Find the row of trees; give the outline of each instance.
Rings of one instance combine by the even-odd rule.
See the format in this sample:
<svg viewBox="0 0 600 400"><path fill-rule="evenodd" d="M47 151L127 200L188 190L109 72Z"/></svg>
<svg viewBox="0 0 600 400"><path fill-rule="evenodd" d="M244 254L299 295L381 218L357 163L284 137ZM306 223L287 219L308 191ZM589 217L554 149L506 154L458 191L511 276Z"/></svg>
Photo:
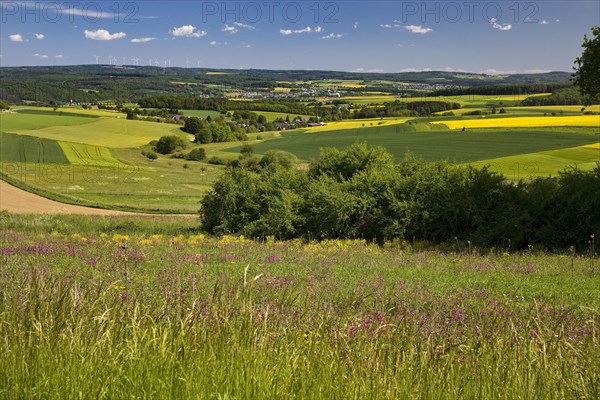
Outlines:
<svg viewBox="0 0 600 400"><path fill-rule="evenodd" d="M143 108L177 109L210 110L224 112L238 110L256 111L277 112L293 114L307 114L311 111L308 107L298 102L272 100L240 101L233 101L223 97L213 97L209 98L190 96L164 95L156 95L142 98L138 100L139 106Z"/></svg>
<svg viewBox="0 0 600 400"><path fill-rule="evenodd" d="M522 101L522 105L527 106L572 105L580 105L589 102L576 88L559 89L548 96L531 96Z"/></svg>
<svg viewBox="0 0 600 400"><path fill-rule="evenodd" d="M362 238L379 242L393 239L424 240L434 243L451 242L458 238L480 246L523 248L533 243L556 249L574 246L581 250L586 247L591 234L600 236L600 166L593 171L566 170L555 178L542 178L516 184L489 170L452 165L445 162L427 163L411 155L396 165L391 155L383 148L357 144L342 151L332 148L323 150L320 157L306 170L275 164L258 169L230 168L214 186L213 190L203 200L201 210L203 227L212 234L242 233L251 237L264 237L268 235L284 238Z"/></svg>

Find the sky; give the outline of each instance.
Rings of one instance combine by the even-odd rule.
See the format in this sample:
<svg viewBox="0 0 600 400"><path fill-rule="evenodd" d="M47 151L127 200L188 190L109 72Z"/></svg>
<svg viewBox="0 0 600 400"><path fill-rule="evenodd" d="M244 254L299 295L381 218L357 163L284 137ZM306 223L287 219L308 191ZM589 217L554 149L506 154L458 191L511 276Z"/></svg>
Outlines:
<svg viewBox="0 0 600 400"><path fill-rule="evenodd" d="M401 1L203 1L199 0L177 1L92 1L78 0L56 1L4 1L0 1L0 66L19 66L97 64L246 69L288 69L387 72L442 70L497 74L572 71L573 60L580 55L583 37L594 25L600 25L600 0L538 1Z"/></svg>

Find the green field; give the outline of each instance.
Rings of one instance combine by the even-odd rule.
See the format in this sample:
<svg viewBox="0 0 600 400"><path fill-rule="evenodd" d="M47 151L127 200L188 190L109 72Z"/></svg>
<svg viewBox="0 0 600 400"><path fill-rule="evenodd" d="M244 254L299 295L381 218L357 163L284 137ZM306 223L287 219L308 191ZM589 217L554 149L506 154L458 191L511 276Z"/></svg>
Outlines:
<svg viewBox="0 0 600 400"><path fill-rule="evenodd" d="M7 134L0 134L0 161L3 163L24 163L47 164L68 164L69 161L60 145L54 141L30 136Z"/></svg>
<svg viewBox="0 0 600 400"><path fill-rule="evenodd" d="M484 256L459 240L445 252L427 249L427 244L390 243L380 246L357 240L310 242L251 241L238 237L209 238L198 233L196 218L35 216L19 216L0 212L0 285L2 289L0 305L0 394L1 398L86 399L164 398L175 399L547 399L597 399L600 373L600 265L597 258L569 254L517 253L493 252Z"/></svg>
<svg viewBox="0 0 600 400"><path fill-rule="evenodd" d="M90 123L83 125L61 126L54 126L32 130L17 130L13 133L32 135L62 141L72 142L114 148L121 148L136 147L144 145L165 135L171 135L175 134L185 136L178 125L158 123L143 121L130 121L125 119L109 118L103 117L94 120Z"/></svg>
<svg viewBox="0 0 600 400"><path fill-rule="evenodd" d="M95 121L97 117L93 115L78 114L73 112L40 110L30 109L17 109L11 112L0 112L0 132L9 133L22 130L30 130L56 126L65 126L85 124L90 123Z"/></svg>
<svg viewBox="0 0 600 400"><path fill-rule="evenodd" d="M296 133L286 133L280 138L255 144L257 153L264 153L270 150L282 150L291 152L304 161L317 157L320 148L334 146L340 148L344 148L356 142L366 142L372 145L380 145L386 148L399 160L408 152L414 153L429 161L445 159L455 162L464 162L486 160L515 155L567 148L598 142L598 136L593 136L593 129L562 129L558 128L542 129L471 129L465 132L443 130L416 131L415 126L405 124L386 127L374 127L325 132L316 134ZM238 146L229 150L233 152L239 151Z"/></svg>
<svg viewBox="0 0 600 400"><path fill-rule="evenodd" d="M102 147L79 143L63 142L58 142L68 160L72 165L94 165L103 166L124 165L113 157L109 149L105 147Z"/></svg>
<svg viewBox="0 0 600 400"><path fill-rule="evenodd" d="M209 116L214 119L215 118L222 116L223 117L227 117L217 111L207 110L180 110L181 114L185 116L186 117L197 117L203 119L204 119Z"/></svg>

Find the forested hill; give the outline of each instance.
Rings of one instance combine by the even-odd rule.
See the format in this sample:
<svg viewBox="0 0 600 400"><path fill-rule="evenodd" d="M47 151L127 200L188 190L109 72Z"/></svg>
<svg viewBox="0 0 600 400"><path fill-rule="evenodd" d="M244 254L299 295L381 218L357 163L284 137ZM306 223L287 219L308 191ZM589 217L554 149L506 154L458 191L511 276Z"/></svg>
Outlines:
<svg viewBox="0 0 600 400"><path fill-rule="evenodd" d="M5 67L0 68L0 99L15 103L29 100L43 102L72 100L82 102L90 102L106 100L135 101L141 97L156 94L189 94L220 95L223 87L244 90L270 90L277 86L306 88L315 82L326 80L346 80L359 81L383 91L387 89L393 91L397 84L418 84L448 87L473 87L499 85L545 85L568 84L572 74L565 72L554 72L539 74L495 75L437 71L393 73L381 73L293 70L250 70L182 68L175 67L167 68L143 66L85 65L67 66Z"/></svg>

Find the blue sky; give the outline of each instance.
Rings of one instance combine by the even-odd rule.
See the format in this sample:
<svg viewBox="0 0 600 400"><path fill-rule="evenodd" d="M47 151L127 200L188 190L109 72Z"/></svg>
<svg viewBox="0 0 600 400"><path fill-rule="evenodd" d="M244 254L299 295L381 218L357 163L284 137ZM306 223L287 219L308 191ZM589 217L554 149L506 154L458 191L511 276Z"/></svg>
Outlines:
<svg viewBox="0 0 600 400"><path fill-rule="evenodd" d="M311 69L325 70L391 72L422 70L451 70L502 74L551 71L571 71L574 59L580 54L583 35L594 25L600 25L600 0L540 1L268 1L92 1L75 0L71 1L1 1L0 62L2 66L38 65L115 64L218 68Z"/></svg>

